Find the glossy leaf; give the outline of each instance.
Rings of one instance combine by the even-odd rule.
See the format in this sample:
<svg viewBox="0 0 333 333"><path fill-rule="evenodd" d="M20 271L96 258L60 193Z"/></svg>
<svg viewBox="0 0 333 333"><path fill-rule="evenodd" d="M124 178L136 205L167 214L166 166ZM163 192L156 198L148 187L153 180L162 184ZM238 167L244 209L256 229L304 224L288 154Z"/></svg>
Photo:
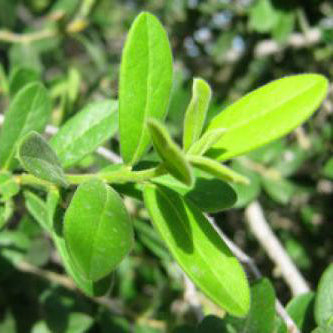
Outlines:
<svg viewBox="0 0 333 333"><path fill-rule="evenodd" d="M55 136L50 140L50 144L55 151L59 158L63 167L66 168L70 167L74 165L87 155L91 153L99 146L112 137L116 132L118 124L118 102L111 100L106 101L100 101L92 103L87 106L64 124Z"/></svg>
<svg viewBox="0 0 333 333"><path fill-rule="evenodd" d="M59 160L57 156L53 150L47 142L42 136L35 132L30 132L25 136L20 143L18 151L20 161L24 168L29 172L37 177L45 180L60 186L67 187L68 185L67 181Z"/></svg>
<svg viewBox="0 0 333 333"><path fill-rule="evenodd" d="M43 132L51 113L51 103L47 91L41 83L30 83L18 92L10 105L9 109L5 115L5 119L0 136L0 166L6 169L10 169L12 160L15 154L18 142L24 135L32 131Z"/></svg>
<svg viewBox="0 0 333 333"><path fill-rule="evenodd" d="M215 144L216 144L225 132L225 129L215 129L217 130L212 130L207 132L197 141L192 145L188 151L188 154L195 155L203 155Z"/></svg>
<svg viewBox="0 0 333 333"><path fill-rule="evenodd" d="M317 291L315 302L315 320L318 325L325 325L329 319L333 317L333 264L330 264L324 272L320 279Z"/></svg>
<svg viewBox="0 0 333 333"><path fill-rule="evenodd" d="M239 174L231 169L212 159L200 156L189 155L188 158L189 162L196 167L224 181L230 181L235 183L246 184L250 184L247 178Z"/></svg>
<svg viewBox="0 0 333 333"><path fill-rule="evenodd" d="M149 133L146 127L146 122L148 118L163 119L166 113L168 105L172 82L172 56L167 35L164 29L158 20L152 15L148 13L141 13L136 19L132 25L128 35L122 56L120 75L119 100L119 122L121 155L126 164L132 165L136 163L147 149L149 144Z"/></svg>
<svg viewBox="0 0 333 333"><path fill-rule="evenodd" d="M124 205L119 196L111 187L105 184L100 179L92 179L80 185L76 191L66 212L64 220L64 232L67 249L75 265L86 278L91 280L96 281L110 274L129 252L133 243L133 230L132 223Z"/></svg>
<svg viewBox="0 0 333 333"><path fill-rule="evenodd" d="M212 148L207 154L219 160L225 160L246 153L287 134L307 119L315 111L326 96L328 87L328 83L325 77L317 74L304 74L286 77L272 82L248 94L224 110L211 121L207 130L222 128L228 129L223 137Z"/></svg>
<svg viewBox="0 0 333 333"><path fill-rule="evenodd" d="M148 124L152 139L154 148L164 162L164 166L169 173L177 179L190 187L193 183L193 177L191 168L187 161L185 156L177 144L173 141L165 127L155 120L149 119Z"/></svg>
<svg viewBox="0 0 333 333"><path fill-rule="evenodd" d="M203 129L212 93L210 87L207 82L202 79L195 78L193 82L192 93L192 98L188 107L185 114L183 142L184 151L188 151L191 146L199 139Z"/></svg>
<svg viewBox="0 0 333 333"><path fill-rule="evenodd" d="M241 266L237 260L209 222L197 207L193 204L185 200L176 192L161 186L153 185L146 185L144 189L144 200L153 223L162 238L178 263L199 288L217 304L232 314L238 316L243 316L248 312L250 300L248 283L244 272Z"/></svg>
<svg viewBox="0 0 333 333"><path fill-rule="evenodd" d="M40 78L39 73L34 70L34 69L26 67L18 67L13 70L13 71L10 76L9 88L10 96L12 97L21 89L26 85L30 83L38 81Z"/></svg>

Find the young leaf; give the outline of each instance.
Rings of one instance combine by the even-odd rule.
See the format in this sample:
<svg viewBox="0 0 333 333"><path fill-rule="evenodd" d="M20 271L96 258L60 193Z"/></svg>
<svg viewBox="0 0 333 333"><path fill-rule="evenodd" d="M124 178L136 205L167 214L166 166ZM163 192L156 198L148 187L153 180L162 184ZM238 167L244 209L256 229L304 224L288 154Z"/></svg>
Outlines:
<svg viewBox="0 0 333 333"><path fill-rule="evenodd" d="M250 184L247 178L239 174L231 169L212 159L200 156L188 155L188 159L191 164L200 169L224 181L230 181L235 183L246 184Z"/></svg>
<svg viewBox="0 0 333 333"><path fill-rule="evenodd" d="M313 313L315 295L313 292L309 292L297 296L291 300L288 304L286 308L287 312L293 320L301 332L310 332L315 327ZM278 326L277 333L287 333L287 329L285 324L280 319Z"/></svg>
<svg viewBox="0 0 333 333"><path fill-rule="evenodd" d="M51 111L51 103L47 91L41 83L34 82L27 85L17 93L5 115L5 119L0 136L0 165L2 168L9 169L13 158L16 151L16 147L20 139L26 134L32 131L42 132L47 124Z"/></svg>
<svg viewBox="0 0 333 333"><path fill-rule="evenodd" d="M210 123L207 130L212 130L218 128L225 128L227 131L208 153L208 155L219 160L225 160L246 153L287 134L308 118L319 106L327 94L328 84L326 77L316 74L303 74L283 78L272 82L250 93L238 101L227 108L213 119Z"/></svg>
<svg viewBox="0 0 333 333"><path fill-rule="evenodd" d="M164 162L164 166L170 174L180 181L189 186L193 185L193 178L192 171L187 161L185 156L177 144L173 141L165 127L155 120L149 118L148 125L152 139L154 148Z"/></svg>
<svg viewBox="0 0 333 333"><path fill-rule="evenodd" d="M63 171L59 160L57 156L48 143L44 140L42 136L35 132L32 132L25 135L20 144L18 149L19 159L26 170L37 177L48 181L67 188L68 184Z"/></svg>
<svg viewBox="0 0 333 333"><path fill-rule="evenodd" d="M64 232L67 249L69 254L72 259L74 264L87 279L94 281L101 279L110 274L129 252L133 243L133 230L132 223L124 205L119 196L112 188L96 178L88 181L80 185L76 191L66 212L64 220Z"/></svg>
<svg viewBox="0 0 333 333"><path fill-rule="evenodd" d="M21 89L26 85L32 82L38 81L40 78L39 73L34 70L34 69L26 67L18 67L13 70L13 71L10 76L9 88L10 96L12 97Z"/></svg>
<svg viewBox="0 0 333 333"><path fill-rule="evenodd" d="M188 151L188 154L193 155L204 155L207 151L209 149L215 144L216 144L225 132L225 129L220 128L222 129L219 129L208 131L197 141L192 145Z"/></svg>
<svg viewBox="0 0 333 333"><path fill-rule="evenodd" d="M14 196L18 193L20 189L19 185L15 180L12 174L8 172L1 172L0 175L0 201L4 201L8 200Z"/></svg>
<svg viewBox="0 0 333 333"><path fill-rule="evenodd" d="M212 93L210 87L207 82L202 79L194 79L193 83L192 94L192 98L188 107L185 114L183 141L184 151L188 151L189 149L199 138L203 129L207 112L211 98Z"/></svg>
<svg viewBox="0 0 333 333"><path fill-rule="evenodd" d="M314 310L316 323L320 326L321 325L325 325L329 319L333 317L333 264L330 264L324 272L320 279L316 296L315 303L315 308Z"/></svg>
<svg viewBox="0 0 333 333"><path fill-rule="evenodd" d="M251 305L249 313L245 321L244 326L242 330L243 333L251 333L255 332L266 333L272 333L273 331L275 320L275 292L273 287L269 280L264 278L255 283L251 288Z"/></svg>
<svg viewBox="0 0 333 333"><path fill-rule="evenodd" d="M111 100L106 101L100 101L92 103L87 106L64 124L57 133L50 141L50 144L55 151L59 158L63 167L66 168L70 167L81 160L82 158L91 153L98 147L114 135L117 129L118 123L118 102Z"/></svg>
<svg viewBox="0 0 333 333"><path fill-rule="evenodd" d="M209 222L197 207L190 202L188 202L176 192L161 186L149 184L144 187L144 200L153 223L160 235L175 258L181 267L203 292L217 304L235 316L244 316L248 312L250 303L249 288L245 274L241 266L237 260Z"/></svg>
<svg viewBox="0 0 333 333"><path fill-rule="evenodd" d="M120 75L119 100L119 121L121 154L126 164L133 165L137 162L146 150L149 144L149 135L146 125L147 118L163 119L166 113L168 105L172 82L172 56L167 35L159 21L152 15L148 13L141 13L136 19L132 25L128 35L122 56Z"/></svg>

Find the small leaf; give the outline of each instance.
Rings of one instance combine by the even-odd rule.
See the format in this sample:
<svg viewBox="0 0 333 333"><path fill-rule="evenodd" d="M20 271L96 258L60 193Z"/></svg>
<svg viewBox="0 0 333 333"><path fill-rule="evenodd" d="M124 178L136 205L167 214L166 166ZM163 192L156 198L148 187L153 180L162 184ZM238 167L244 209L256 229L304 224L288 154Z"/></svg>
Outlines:
<svg viewBox="0 0 333 333"><path fill-rule="evenodd" d="M155 120L149 118L148 125L151 135L153 141L153 145L156 151L164 162L164 166L169 173L177 179L190 187L193 183L193 177L192 172L190 166L187 161L185 156L177 144L173 141L165 127Z"/></svg>
<svg viewBox="0 0 333 333"><path fill-rule="evenodd" d="M70 167L74 165L87 155L91 153L99 146L112 137L116 132L118 124L118 102L111 100L106 101L100 101L89 104L82 110L64 124L56 134L50 139L50 144L55 151L59 158L63 167L66 168Z"/></svg>
<svg viewBox="0 0 333 333"><path fill-rule="evenodd" d="M235 103L228 107L211 121L207 130L211 130L224 127L227 131L208 153L208 155L219 160L225 160L246 153L283 136L289 133L308 118L319 106L327 94L328 84L326 77L316 74L303 74L283 78L272 82L248 94Z"/></svg>
<svg viewBox="0 0 333 333"><path fill-rule="evenodd" d="M255 332L266 333L272 333L273 331L275 320L275 293L274 289L272 285L268 279L264 278L255 283L251 288L251 305L249 313L245 321L244 326L242 330L243 333L251 333Z"/></svg>
<svg viewBox="0 0 333 333"><path fill-rule="evenodd" d="M188 158L189 162L196 167L224 181L230 181L235 183L246 184L250 184L247 178L239 174L231 169L212 159L200 156L189 155Z"/></svg>
<svg viewBox="0 0 333 333"><path fill-rule="evenodd" d="M10 105L9 109L5 114L5 119L0 136L0 166L6 169L12 168L12 160L15 154L17 145L20 139L26 134L32 131L43 132L51 113L51 103L47 91L41 83L30 83L18 92Z"/></svg>
<svg viewBox="0 0 333 333"><path fill-rule="evenodd" d="M315 295L313 292L309 292L297 296L290 301L286 307L287 312L293 320L301 332L310 332L314 327L314 321L313 312ZM284 324L281 319L280 323L280 327L278 327L277 333L281 333L288 332Z"/></svg>
<svg viewBox="0 0 333 333"><path fill-rule="evenodd" d="M8 200L14 196L18 193L20 189L19 185L15 180L12 174L8 172L1 172L0 175L0 201L4 201Z"/></svg>
<svg viewBox="0 0 333 333"><path fill-rule="evenodd" d="M33 82L38 81L39 81L40 77L38 72L31 68L25 67L18 67L13 70L13 71L10 76L9 89L11 98L12 96L13 98L15 94L26 85Z"/></svg>
<svg viewBox="0 0 333 333"><path fill-rule="evenodd" d="M152 15L148 13L141 13L133 23L129 32L123 52L122 57L120 73L119 102L119 118L120 140L121 155L126 164L134 165L145 152L149 144L149 133L146 127L146 121L148 118L163 119L167 110L172 83L172 56L167 34L158 20Z"/></svg>
<svg viewBox="0 0 333 333"><path fill-rule="evenodd" d="M203 155L215 144L216 144L223 135L225 133L225 129L217 129L215 130L207 131L201 138L192 145L188 151L188 154L193 155Z"/></svg>
<svg viewBox="0 0 333 333"><path fill-rule="evenodd" d="M64 220L64 233L68 252L74 264L87 279L96 281L110 274L129 252L133 243L133 230L132 223L124 205L119 196L111 187L105 184L100 179L92 179L80 185L76 191L66 212Z"/></svg>
<svg viewBox="0 0 333 333"><path fill-rule="evenodd" d="M243 316L248 312L250 303L249 288L245 274L241 266L237 260L209 222L197 207L184 199L176 192L164 187L150 184L145 186L144 191L144 200L154 225L174 257L182 268L199 288L210 298L217 304L235 316Z"/></svg>
<svg viewBox="0 0 333 333"><path fill-rule="evenodd" d="M315 303L315 308L314 310L316 323L323 326L327 323L329 319L333 317L333 264L330 264L324 272L320 279L316 296Z"/></svg>
<svg viewBox="0 0 333 333"><path fill-rule="evenodd" d="M192 98L188 107L185 114L184 128L183 143L184 150L188 151L191 146L198 140L202 132L204 125L212 93L210 87L207 82L202 79L195 78L193 82L192 94Z"/></svg>
<svg viewBox="0 0 333 333"><path fill-rule="evenodd" d="M42 136L35 132L31 132L24 137L21 142L19 148L19 158L24 168L32 174L37 177L61 186L66 187L68 186L66 179L59 160L57 156L48 143L44 140Z"/></svg>

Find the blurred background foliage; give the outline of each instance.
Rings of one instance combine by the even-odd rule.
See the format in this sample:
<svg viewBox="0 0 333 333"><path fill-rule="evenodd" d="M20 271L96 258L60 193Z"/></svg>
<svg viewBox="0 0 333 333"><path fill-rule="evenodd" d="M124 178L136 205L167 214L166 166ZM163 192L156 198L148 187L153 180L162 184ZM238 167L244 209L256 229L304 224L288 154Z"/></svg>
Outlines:
<svg viewBox="0 0 333 333"><path fill-rule="evenodd" d="M0 0L0 109L4 113L10 99L20 88L15 83L43 80L50 92L53 100L52 124L58 126L89 102L109 97L117 98L118 76L121 52L126 33L135 16L142 10L150 11L159 17L168 31L172 46L175 64L174 85L167 123L174 136L180 140L184 112L189 101L193 77L203 77L213 86L214 98L209 113L210 118L229 104L246 93L271 80L295 73L315 72L325 74L330 81L333 76L333 3L329 0L205 0L9 0ZM0 205L1 220L11 216L10 223L0 234L0 332L69 332L171 332L178 325L195 323L195 316L184 296L184 280L179 268L172 260L158 236L147 222L147 214L138 203L129 200L128 204L134 216L137 242L131 256L125 260L115 274L111 298L99 300L88 298L76 291L65 275L50 240L46 238L36 221L43 218L45 200L42 193L30 191L16 198L15 212L10 204ZM230 238L255 260L262 272L273 281L277 294L284 303L290 300L291 294L279 274L244 223L244 207L257 198L262 205L271 226L311 286L315 288L323 270L333 258L332 226L333 212L333 158L332 93L322 107L308 123L288 137L231 162L231 166L251 179L251 187L237 186L238 200L235 209L216 215L216 220ZM95 155L84 159L79 166L83 170L103 168L108 163ZM221 315L221 311L200 295L200 300L206 312ZM118 153L117 139L107 143L107 147ZM208 328L198 329L199 332L209 332L211 317L206 323Z"/></svg>

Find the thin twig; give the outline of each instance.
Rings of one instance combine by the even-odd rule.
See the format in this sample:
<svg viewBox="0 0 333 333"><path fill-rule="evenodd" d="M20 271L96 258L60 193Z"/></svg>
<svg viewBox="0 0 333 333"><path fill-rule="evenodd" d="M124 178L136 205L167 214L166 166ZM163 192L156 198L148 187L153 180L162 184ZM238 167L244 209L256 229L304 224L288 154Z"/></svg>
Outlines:
<svg viewBox="0 0 333 333"><path fill-rule="evenodd" d="M291 259L265 219L263 211L259 203L258 202L254 202L249 205L245 211L246 221L251 231L264 249L265 251L271 259L280 270L282 276L292 291L293 295L297 295L303 293L308 292L310 289L307 283L298 269Z"/></svg>

